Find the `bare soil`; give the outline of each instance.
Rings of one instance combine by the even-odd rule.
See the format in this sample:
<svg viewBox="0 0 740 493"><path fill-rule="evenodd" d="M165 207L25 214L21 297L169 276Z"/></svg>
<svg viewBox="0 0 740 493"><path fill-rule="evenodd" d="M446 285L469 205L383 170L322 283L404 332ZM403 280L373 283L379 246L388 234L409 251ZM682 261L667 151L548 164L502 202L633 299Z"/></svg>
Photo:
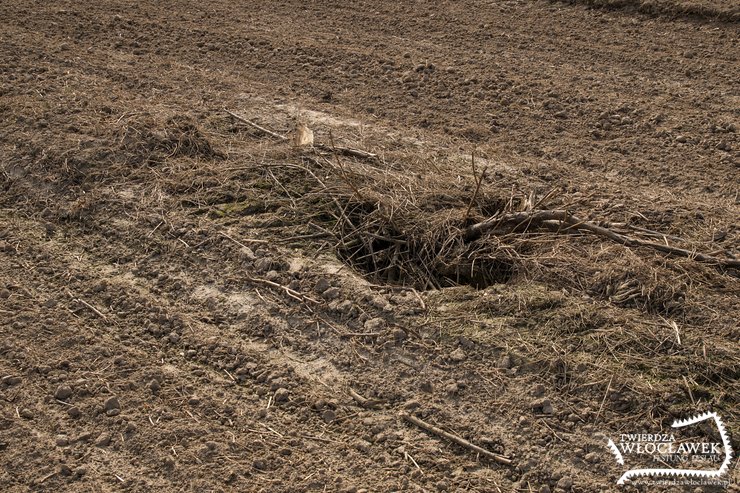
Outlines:
<svg viewBox="0 0 740 493"><path fill-rule="evenodd" d="M727 260L740 256L739 17L736 2L716 0L674 1L240 2L0 2L0 491L392 491L569 492L615 491L618 476L633 464L617 465L605 441L622 433L666 433L672 422L710 409L721 415L740 450L740 288L738 269L614 243L602 237L537 229L485 235L454 258L442 256L445 239L494 214L536 207L566 209L588 219L664 233L658 240ZM288 136L299 120L312 128L325 150L297 149L234 120L225 108ZM513 461L504 465L407 422L410 414ZM380 156L376 160L334 155L337 145L364 149ZM709 426L678 433L678 439L717 438ZM350 223L363 233L361 247L342 234ZM405 252L378 267L377 244L386 252ZM619 491L654 491L658 487L630 484ZM738 468L732 464L729 491L737 491ZM686 486L662 486L660 491L686 491ZM720 486L697 486L695 491L722 491Z"/></svg>

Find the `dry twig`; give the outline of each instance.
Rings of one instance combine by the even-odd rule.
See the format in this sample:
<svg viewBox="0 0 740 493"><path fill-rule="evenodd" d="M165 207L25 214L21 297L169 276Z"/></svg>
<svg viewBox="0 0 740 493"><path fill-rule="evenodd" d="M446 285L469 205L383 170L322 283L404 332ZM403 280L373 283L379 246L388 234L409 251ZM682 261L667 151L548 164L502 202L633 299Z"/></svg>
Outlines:
<svg viewBox="0 0 740 493"><path fill-rule="evenodd" d="M475 452L502 464L511 465L513 461L508 457L491 452L476 445L454 434L447 432L416 417L402 412L401 417L405 420L429 432L437 435Z"/></svg>

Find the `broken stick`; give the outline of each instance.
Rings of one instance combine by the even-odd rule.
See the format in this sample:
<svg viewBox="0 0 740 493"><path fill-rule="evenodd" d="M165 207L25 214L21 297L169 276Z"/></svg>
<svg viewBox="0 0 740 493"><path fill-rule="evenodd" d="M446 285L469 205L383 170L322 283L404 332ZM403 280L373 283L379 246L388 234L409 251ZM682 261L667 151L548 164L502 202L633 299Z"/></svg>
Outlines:
<svg viewBox="0 0 740 493"><path fill-rule="evenodd" d="M377 154L362 150L358 149L340 146L328 146L320 143L313 146L324 151L334 152L364 159L372 160L378 158Z"/></svg>
<svg viewBox="0 0 740 493"><path fill-rule="evenodd" d="M251 277L247 276L246 279L251 282L256 283L262 284L273 288L282 290L289 296L301 302L306 303L320 304L319 301L312 298L294 290L288 287L275 282L264 279Z"/></svg>
<svg viewBox="0 0 740 493"><path fill-rule="evenodd" d="M499 228L505 224L512 225L507 227L508 231L528 230L530 226L556 226L558 232L587 231L595 235L607 238L615 242L628 247L646 247L663 252L671 256L682 257L701 262L709 263L727 267L740 268L740 260L721 258L695 251L680 248L661 243L652 242L630 237L594 223L583 220L564 210L540 210L513 213L494 216L479 223L469 226L464 233L465 241L471 241L481 238L484 234Z"/></svg>
<svg viewBox="0 0 740 493"><path fill-rule="evenodd" d="M266 134L283 141L288 140L288 137L282 135L271 131L251 121L228 110L223 110L235 119L256 129Z"/></svg>
<svg viewBox="0 0 740 493"><path fill-rule="evenodd" d="M402 413L401 417L405 420L429 432L437 435L453 442L459 445L491 459L499 463L506 465L512 465L512 460L508 457L491 452L468 441L458 436L445 431L418 418L410 414Z"/></svg>

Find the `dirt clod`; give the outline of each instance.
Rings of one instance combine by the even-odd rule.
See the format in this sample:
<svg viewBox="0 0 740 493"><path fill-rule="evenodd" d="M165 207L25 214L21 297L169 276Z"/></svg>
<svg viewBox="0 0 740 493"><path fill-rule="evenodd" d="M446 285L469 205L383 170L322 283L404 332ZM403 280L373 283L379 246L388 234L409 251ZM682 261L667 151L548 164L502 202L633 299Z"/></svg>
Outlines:
<svg viewBox="0 0 740 493"><path fill-rule="evenodd" d="M553 414L554 410L550 399L542 398L532 401L531 406L532 410L536 413L539 413L549 415Z"/></svg>
<svg viewBox="0 0 740 493"><path fill-rule="evenodd" d="M121 406L118 397L114 396L112 396L105 400L105 401L103 405L103 410L105 411L120 410Z"/></svg>
<svg viewBox="0 0 740 493"><path fill-rule="evenodd" d="M329 301L332 300L339 298L341 294L341 290L337 287L331 287L322 292L321 297L325 300Z"/></svg>
<svg viewBox="0 0 740 493"><path fill-rule="evenodd" d="M154 379L152 379L147 385L147 386L151 391L151 392L155 394L161 389L161 385L158 380Z"/></svg>
<svg viewBox="0 0 740 493"><path fill-rule="evenodd" d="M5 376L0 379L0 383L10 386L17 385L21 383L22 382L22 378L18 376Z"/></svg>
<svg viewBox="0 0 740 493"><path fill-rule="evenodd" d="M66 385L61 385L55 390L54 397L59 400L65 401L72 396L73 392L70 386Z"/></svg>
<svg viewBox="0 0 740 493"><path fill-rule="evenodd" d="M290 391L284 388L280 388L275 391L274 398L275 402L286 402L289 400L290 396Z"/></svg>
<svg viewBox="0 0 740 493"><path fill-rule="evenodd" d="M450 353L449 357L451 361L456 362L460 362L464 361L467 357L466 353L465 352L462 348L458 348L456 349Z"/></svg>
<svg viewBox="0 0 740 493"><path fill-rule="evenodd" d="M321 413L321 417L324 422L328 424L332 423L336 420L337 416L335 411L331 409L324 409Z"/></svg>

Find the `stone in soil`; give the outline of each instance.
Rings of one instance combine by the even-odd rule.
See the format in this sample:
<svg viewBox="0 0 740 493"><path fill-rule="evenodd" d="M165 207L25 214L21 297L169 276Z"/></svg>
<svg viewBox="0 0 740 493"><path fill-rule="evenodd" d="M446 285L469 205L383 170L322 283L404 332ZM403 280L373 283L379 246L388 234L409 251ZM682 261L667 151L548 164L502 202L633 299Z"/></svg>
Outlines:
<svg viewBox="0 0 740 493"><path fill-rule="evenodd" d="M456 362L461 362L465 360L467 356L462 348L458 348L451 352L449 356L451 361Z"/></svg>
<svg viewBox="0 0 740 493"><path fill-rule="evenodd" d="M364 323L364 327L367 331L371 332L375 332L384 329L386 325L386 321L382 318L372 318L368 320Z"/></svg>
<svg viewBox="0 0 740 493"><path fill-rule="evenodd" d="M335 299L339 297L341 293L340 289L336 287L331 287L326 290L321 294L322 298L328 301Z"/></svg>
<svg viewBox="0 0 740 493"><path fill-rule="evenodd" d="M109 411L116 410L120 410L120 403L117 397L113 396L113 397L108 398L104 403L103 409L107 412Z"/></svg>
<svg viewBox="0 0 740 493"><path fill-rule="evenodd" d="M550 400L546 398L540 398L542 399L537 399L532 402L531 406L534 412L544 414L553 414L554 410Z"/></svg>
<svg viewBox="0 0 740 493"><path fill-rule="evenodd" d="M325 423L329 424L335 421L337 416L336 415L336 414L333 410L329 409L324 409L321 414L322 418Z"/></svg>
<svg viewBox="0 0 740 493"><path fill-rule="evenodd" d="M66 401L70 397L71 397L73 392L71 388L67 385L60 385L56 390L54 394L55 398L62 401Z"/></svg>
<svg viewBox="0 0 740 493"><path fill-rule="evenodd" d="M275 402L285 402L289 400L290 392L288 389L282 388L280 388L275 392L274 397Z"/></svg>
<svg viewBox="0 0 740 493"><path fill-rule="evenodd" d="M320 278L317 282L314 288L314 291L319 294L323 293L330 288L331 288L331 284L329 280L325 278Z"/></svg>
<svg viewBox="0 0 740 493"><path fill-rule="evenodd" d="M149 386L148 387L152 393L156 393L160 390L161 386L159 382L155 379L152 379L147 386Z"/></svg>

